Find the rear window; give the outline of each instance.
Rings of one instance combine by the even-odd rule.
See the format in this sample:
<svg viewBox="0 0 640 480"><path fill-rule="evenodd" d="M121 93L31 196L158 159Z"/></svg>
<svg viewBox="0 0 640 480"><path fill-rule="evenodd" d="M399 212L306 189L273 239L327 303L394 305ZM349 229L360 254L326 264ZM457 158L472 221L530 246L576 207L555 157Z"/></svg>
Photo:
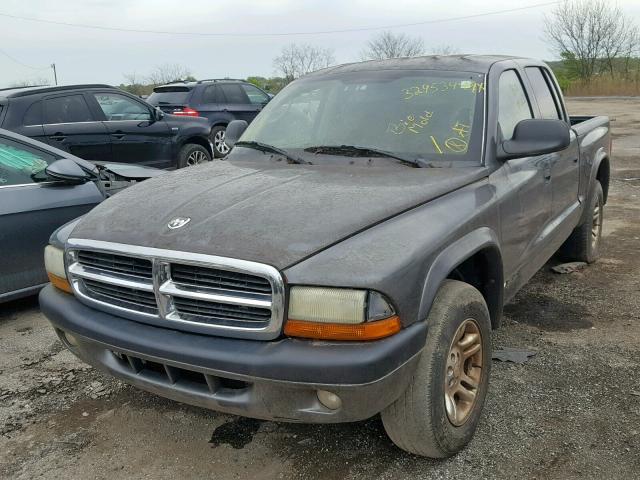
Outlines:
<svg viewBox="0 0 640 480"><path fill-rule="evenodd" d="M179 86L174 87L155 87L153 93L148 97L147 101L153 105L183 105L187 103L191 93L191 89L189 87Z"/></svg>

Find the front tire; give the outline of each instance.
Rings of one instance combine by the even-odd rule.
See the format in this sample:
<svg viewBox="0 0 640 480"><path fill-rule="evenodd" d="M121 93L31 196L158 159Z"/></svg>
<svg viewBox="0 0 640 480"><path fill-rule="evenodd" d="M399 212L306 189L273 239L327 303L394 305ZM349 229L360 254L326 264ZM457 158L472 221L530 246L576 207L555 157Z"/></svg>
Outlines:
<svg viewBox="0 0 640 480"><path fill-rule="evenodd" d="M447 279L439 289L427 321L429 328L426 343L414 375L406 391L392 404L381 413L383 424L388 435L397 446L408 452L427 457L442 458L452 456L466 446L473 436L479 421L487 391L491 364L491 346L490 339L491 325L489 313L482 294L468 283Z"/></svg>
<svg viewBox="0 0 640 480"><path fill-rule="evenodd" d="M210 140L214 147L214 158L220 158L224 157L229 153L230 149L225 142L226 130L226 126L216 126L211 129Z"/></svg>
<svg viewBox="0 0 640 480"><path fill-rule="evenodd" d="M561 256L569 260L580 261L591 263L595 262L600 256L600 249L604 216L604 194L600 182L596 180L587 208L589 209L587 219L573 231L560 250Z"/></svg>
<svg viewBox="0 0 640 480"><path fill-rule="evenodd" d="M202 145L190 143L183 146L178 155L178 168L182 168L192 166L211 161L211 156L208 150L204 147Z"/></svg>

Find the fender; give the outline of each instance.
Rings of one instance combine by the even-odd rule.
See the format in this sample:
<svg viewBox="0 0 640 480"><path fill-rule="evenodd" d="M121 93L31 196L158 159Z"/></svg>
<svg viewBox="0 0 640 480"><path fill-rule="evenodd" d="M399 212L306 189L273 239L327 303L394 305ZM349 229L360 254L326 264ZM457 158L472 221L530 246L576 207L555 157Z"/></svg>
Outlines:
<svg viewBox="0 0 640 480"><path fill-rule="evenodd" d="M591 194L595 183L597 174L601 164L606 159L608 159L608 155L604 147L600 147L595 153L594 158L589 176L589 180L587 185L587 189L582 203L583 209L579 224L583 223L587 220L589 215L591 214L585 206L588 205L591 198ZM606 186L602 185L605 192L605 204L607 199Z"/></svg>
<svg viewBox="0 0 640 480"><path fill-rule="evenodd" d="M485 296L491 316L493 329L500 325L503 302L503 295L504 286L502 260L498 237L494 231L487 227L482 227L470 232L447 247L439 253L433 262L427 274L423 288L420 303L418 318L426 320L437 292L443 281L447 279L455 268L478 252L488 248L494 253L492 257L495 276L492 295Z"/></svg>

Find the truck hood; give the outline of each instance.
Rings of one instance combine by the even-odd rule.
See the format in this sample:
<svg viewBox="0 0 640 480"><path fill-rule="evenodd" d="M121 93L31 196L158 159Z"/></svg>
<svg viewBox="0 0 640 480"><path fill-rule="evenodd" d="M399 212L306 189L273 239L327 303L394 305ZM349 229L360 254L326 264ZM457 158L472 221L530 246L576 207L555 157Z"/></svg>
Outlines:
<svg viewBox="0 0 640 480"><path fill-rule="evenodd" d="M488 174L484 167L462 168L412 168L393 165L389 168L297 165L280 165L265 161L258 163L217 161L162 175L130 188L103 202L82 219L71 234L72 238L88 239L222 256L265 263L283 269L311 255L384 220L484 177ZM169 229L167 223L178 217L187 217L191 219L183 228Z"/></svg>

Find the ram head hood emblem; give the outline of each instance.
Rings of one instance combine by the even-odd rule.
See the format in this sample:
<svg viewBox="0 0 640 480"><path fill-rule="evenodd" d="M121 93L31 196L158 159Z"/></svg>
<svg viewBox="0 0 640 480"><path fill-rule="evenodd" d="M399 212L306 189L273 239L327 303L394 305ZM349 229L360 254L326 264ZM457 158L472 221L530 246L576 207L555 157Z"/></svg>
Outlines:
<svg viewBox="0 0 640 480"><path fill-rule="evenodd" d="M173 219L166 226L170 229L177 229L182 227L189 223L191 219L190 217L177 217Z"/></svg>

